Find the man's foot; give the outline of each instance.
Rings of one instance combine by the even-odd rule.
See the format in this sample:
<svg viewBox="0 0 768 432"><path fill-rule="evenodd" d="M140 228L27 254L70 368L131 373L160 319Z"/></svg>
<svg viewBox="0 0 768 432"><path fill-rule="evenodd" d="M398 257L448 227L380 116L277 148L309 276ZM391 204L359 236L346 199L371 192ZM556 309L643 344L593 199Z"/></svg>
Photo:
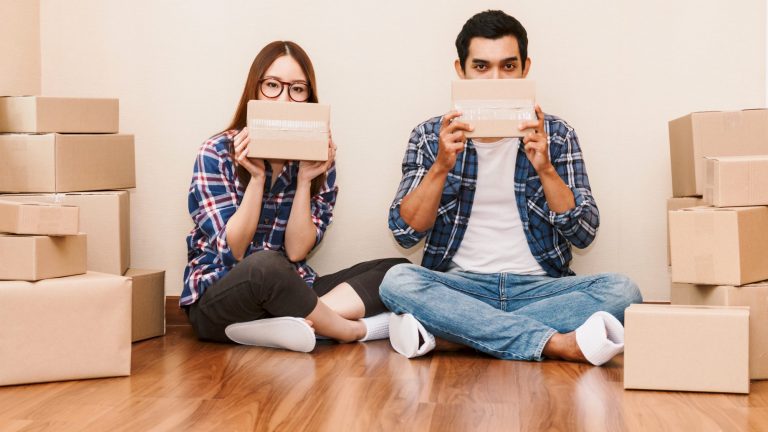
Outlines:
<svg viewBox="0 0 768 432"><path fill-rule="evenodd" d="M592 315L578 328L572 332L564 334L555 333L544 348L543 355L549 358L580 362L587 362L598 366L607 362L619 353L623 352L624 344L624 329L620 322L612 315L601 310Z"/></svg>
<svg viewBox="0 0 768 432"><path fill-rule="evenodd" d="M393 315L390 317L389 326L389 332L390 342L394 350L407 358L411 358L421 356L433 350L436 345L434 336L430 333L411 314Z"/></svg>

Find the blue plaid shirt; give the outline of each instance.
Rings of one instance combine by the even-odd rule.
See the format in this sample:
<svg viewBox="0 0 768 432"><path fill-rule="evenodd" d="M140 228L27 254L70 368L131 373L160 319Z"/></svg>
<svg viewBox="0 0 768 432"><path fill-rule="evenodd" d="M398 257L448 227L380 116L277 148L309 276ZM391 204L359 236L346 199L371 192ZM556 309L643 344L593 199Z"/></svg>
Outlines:
<svg viewBox="0 0 768 432"><path fill-rule="evenodd" d="M568 266L572 258L571 245L581 248L587 247L594 240L599 224L599 213L591 191L580 147L574 129L563 120L551 115L545 115L545 129L549 137L550 159L557 172L574 194L576 207L560 214L550 210L538 175L526 156L520 139L515 169L515 198L529 248L537 261L550 277L560 277L574 274ZM405 222L399 213L402 200L418 186L436 159L441 117L435 117L417 126L411 134L402 166L403 176L389 213L389 227L398 243L409 249L426 236L422 265L430 269L444 271L448 269L468 227L477 180L478 164L477 152L471 139L467 140L464 151L459 153L455 166L447 176L434 225L428 231L417 232Z"/></svg>
<svg viewBox="0 0 768 432"><path fill-rule="evenodd" d="M238 263L229 246L226 234L226 225L241 203L246 188L235 175L236 168L229 151L235 136L240 130L229 130L210 138L201 146L196 159L188 197L188 207L194 226L187 237L188 262L184 274L184 286L180 300L181 307L196 302L208 287L223 277ZM284 244L286 228L296 190L299 162L288 161L280 173L272 172L270 164L265 165L267 177L265 183L259 224L245 256L261 250L273 250L285 253ZM331 222L338 189L335 184L336 172L334 163L328 171L325 182L317 193L310 199L310 217L316 228L316 245L320 243L328 226ZM311 287L314 282L317 273L303 260L293 264L298 275ZM271 179L277 176L273 186Z"/></svg>

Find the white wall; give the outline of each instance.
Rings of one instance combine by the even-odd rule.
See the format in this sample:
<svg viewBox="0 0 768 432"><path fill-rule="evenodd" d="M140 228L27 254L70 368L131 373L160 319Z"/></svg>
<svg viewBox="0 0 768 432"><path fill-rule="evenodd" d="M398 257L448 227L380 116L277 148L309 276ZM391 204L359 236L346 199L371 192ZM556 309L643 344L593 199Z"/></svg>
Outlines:
<svg viewBox="0 0 768 432"><path fill-rule="evenodd" d="M368 258L403 255L418 261L421 251L398 249L386 226L387 209L399 180L399 166L410 130L420 121L449 109L449 82L453 78L454 40L466 18L486 8L501 8L520 19L528 30L533 68L530 76L538 81L539 99L543 109L567 119L578 131L602 219L599 237L589 249L577 253L573 266L577 272L619 271L637 280L647 300L666 300L670 296L666 262L665 200L671 193L667 121L690 111L764 106L766 90L766 9L764 0L607 2L603 1L413 1L367 2L345 1L194 1L42 0L43 91L45 95L120 97L122 131L136 134L138 187L132 195L132 266L167 270L167 294L179 295L186 256L184 238L191 225L185 205L194 156L203 140L222 129L231 118L252 59L262 46L275 39L293 39L306 49L315 63L321 100L333 105L333 132L337 142L340 194L334 224L310 262L323 274Z"/></svg>

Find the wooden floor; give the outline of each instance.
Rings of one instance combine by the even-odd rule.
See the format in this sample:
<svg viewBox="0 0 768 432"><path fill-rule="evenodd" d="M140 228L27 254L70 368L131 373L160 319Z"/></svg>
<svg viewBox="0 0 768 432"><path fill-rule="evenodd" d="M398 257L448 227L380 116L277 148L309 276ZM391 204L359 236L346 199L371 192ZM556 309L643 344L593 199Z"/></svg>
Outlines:
<svg viewBox="0 0 768 432"><path fill-rule="evenodd" d="M750 396L632 391L622 390L622 357L601 368L554 361L535 363L496 360L471 351L439 353L410 361L394 353L386 341L341 345L326 343L319 346L313 354L197 342L189 326L169 326L167 336L140 342L133 345L133 364L131 377L44 384L0 388L0 431L247 431L251 430L406 431L514 431L518 430L607 431L635 430L648 431L768 430L768 382L753 382Z"/></svg>

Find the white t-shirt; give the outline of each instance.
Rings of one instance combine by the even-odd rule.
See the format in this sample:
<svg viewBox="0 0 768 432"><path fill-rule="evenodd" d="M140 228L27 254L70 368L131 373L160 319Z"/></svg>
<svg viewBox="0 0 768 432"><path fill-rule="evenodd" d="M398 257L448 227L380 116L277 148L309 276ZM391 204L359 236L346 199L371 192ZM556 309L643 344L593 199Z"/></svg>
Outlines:
<svg viewBox="0 0 768 432"><path fill-rule="evenodd" d="M478 157L478 171L476 188L467 230L453 260L453 264L461 270L480 273L500 273L504 272L523 275L545 275L546 273L530 252L515 199L514 178L516 160L520 138L506 138L492 143L481 143L474 141Z"/></svg>

